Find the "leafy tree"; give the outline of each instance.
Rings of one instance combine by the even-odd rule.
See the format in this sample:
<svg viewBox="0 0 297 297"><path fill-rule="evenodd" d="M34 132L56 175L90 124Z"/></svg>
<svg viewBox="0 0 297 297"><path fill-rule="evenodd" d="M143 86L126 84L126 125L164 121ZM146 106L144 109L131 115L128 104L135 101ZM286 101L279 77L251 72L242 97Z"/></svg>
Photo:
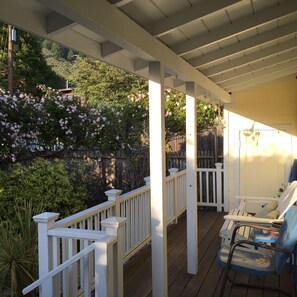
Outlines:
<svg viewBox="0 0 297 297"><path fill-rule="evenodd" d="M88 103L97 104L120 105L125 109L124 116L120 122L122 129L118 128L122 135L125 131L131 132L131 126L135 131L134 135L138 135L139 139L147 141L147 136L148 128L148 122L147 114L143 111L143 119L139 113L136 120L131 116L135 111L135 105L131 104L131 101L142 105L142 110L148 106L147 86L147 82L123 71L90 58L78 57L73 66L73 70L71 79L77 87L76 91L83 96ZM166 142L178 135L185 135L186 123L186 106L185 95L166 87L165 97ZM197 99L197 111L198 115L197 132L199 133L216 126L219 118L222 116L221 107L207 103ZM143 135L140 139L139 135Z"/></svg>
<svg viewBox="0 0 297 297"><path fill-rule="evenodd" d="M166 111L165 115L166 135L167 142L171 139L176 136L180 136L185 135L186 131L186 102L185 95L183 94L167 88L165 91L165 107ZM197 134L213 128L217 126L222 117L222 110L221 106L208 103L197 99L196 105L197 117Z"/></svg>
<svg viewBox="0 0 297 297"><path fill-rule="evenodd" d="M73 69L71 79L77 87L76 92L84 97L88 103L93 105L102 104L115 105L124 104L129 101L128 96L132 95L143 94L147 94L147 82L138 78L134 74L129 74L119 69L101 62L94 59L82 57L78 57L73 64Z"/></svg>
<svg viewBox="0 0 297 297"><path fill-rule="evenodd" d="M47 64L42 52L41 42L38 38L20 30L17 30L17 41L13 43L13 52L14 90L19 90L28 93L36 93L36 86L40 84L44 84L48 86L58 88L64 86L63 79L57 75L55 73ZM3 24L0 24L0 39L3 44L0 49L0 87L7 88L7 42L5 41L7 38L7 26Z"/></svg>

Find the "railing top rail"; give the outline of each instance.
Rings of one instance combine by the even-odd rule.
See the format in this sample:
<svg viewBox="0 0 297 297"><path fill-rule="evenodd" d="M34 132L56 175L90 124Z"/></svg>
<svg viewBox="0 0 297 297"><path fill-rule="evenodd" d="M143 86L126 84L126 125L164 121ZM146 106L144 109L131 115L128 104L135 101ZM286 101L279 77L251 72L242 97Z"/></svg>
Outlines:
<svg viewBox="0 0 297 297"><path fill-rule="evenodd" d="M215 172L219 170L216 168L197 168L197 172Z"/></svg>
<svg viewBox="0 0 297 297"><path fill-rule="evenodd" d="M150 188L149 184L144 186L140 187L124 194L120 195L121 202L125 201L138 194L144 192L148 191Z"/></svg>
<svg viewBox="0 0 297 297"><path fill-rule="evenodd" d="M79 222L84 219L96 214L97 213L108 209L114 206L115 204L115 202L111 201L106 201L95 206L77 213L70 216L66 218L60 220L55 223L55 227L67 227L71 225Z"/></svg>
<svg viewBox="0 0 297 297"><path fill-rule="evenodd" d="M63 238L68 238L84 240L102 240L105 236L106 238L106 232L102 231L92 230L79 229L71 228L56 228L48 230L48 235L51 236Z"/></svg>

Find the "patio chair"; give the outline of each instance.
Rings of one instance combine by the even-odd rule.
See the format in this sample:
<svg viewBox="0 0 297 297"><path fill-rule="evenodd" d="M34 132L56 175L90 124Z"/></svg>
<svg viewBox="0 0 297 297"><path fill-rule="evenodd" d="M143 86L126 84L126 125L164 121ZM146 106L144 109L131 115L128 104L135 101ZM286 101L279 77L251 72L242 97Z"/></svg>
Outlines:
<svg viewBox="0 0 297 297"><path fill-rule="evenodd" d="M288 296L292 296L291 294L278 287L265 287L260 285L256 285L248 283L238 283L231 279L228 272L233 271L247 273L256 276L267 276L281 273L289 257L291 256L297 241L297 209L295 206L291 206L288 210L280 230L279 236L274 247L266 244L246 240L242 240L234 242L236 233L242 226L241 224L236 226L233 232L231 242L231 246L223 246L217 254L217 261L220 266L225 269L220 293L220 297L223 297L227 281L231 281L232 285L273 290L276 290ZM269 230L273 230L268 227L254 225L251 227ZM255 247L261 247L261 249L255 249ZM253 248L246 248L247 245Z"/></svg>
<svg viewBox="0 0 297 297"><path fill-rule="evenodd" d="M268 225L272 223L272 222L283 221L285 215L290 206L294 205L297 200L297 181L293 181L281 195L279 198L257 197L242 197L238 208L229 211L228 215L224 216L225 220L220 230L220 236L222 239L221 245L230 245L232 233L237 224L243 222L253 224L261 224ZM252 228L247 226L238 230L237 236L237 240L244 239L249 239L252 235ZM253 204L257 203L261 205L259 213L254 214L249 213L245 210L246 204L251 200Z"/></svg>

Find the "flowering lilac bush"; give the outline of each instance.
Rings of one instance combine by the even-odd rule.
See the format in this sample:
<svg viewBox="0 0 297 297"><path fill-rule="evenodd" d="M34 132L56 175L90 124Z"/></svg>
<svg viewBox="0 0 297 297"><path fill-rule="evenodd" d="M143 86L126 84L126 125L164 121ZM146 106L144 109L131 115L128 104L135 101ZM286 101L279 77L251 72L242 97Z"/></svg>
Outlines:
<svg viewBox="0 0 297 297"><path fill-rule="evenodd" d="M53 90L47 90L42 98L36 98L23 94L11 96L0 90L0 132L2 136L0 147L0 161L9 158L13 161L22 156L32 154L61 151L65 152L82 148L86 149L90 148L102 151L114 152L120 149L126 149L142 144L147 126L148 113L146 104L144 100L140 100L141 95L131 95L125 105L114 105L114 106L99 104L95 107L90 107L82 102L82 99L78 96L69 96L63 95Z"/></svg>

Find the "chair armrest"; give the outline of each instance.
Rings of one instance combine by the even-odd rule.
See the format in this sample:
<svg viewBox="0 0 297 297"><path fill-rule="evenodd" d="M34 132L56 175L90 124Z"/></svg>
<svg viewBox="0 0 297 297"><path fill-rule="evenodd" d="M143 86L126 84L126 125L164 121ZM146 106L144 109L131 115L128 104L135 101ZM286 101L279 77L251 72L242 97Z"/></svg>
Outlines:
<svg viewBox="0 0 297 297"><path fill-rule="evenodd" d="M237 222L255 223L256 224L271 224L271 223L276 221L275 219L261 218L256 217L252 216L243 216L229 215L225 215L224 218L225 220L229 220Z"/></svg>
<svg viewBox="0 0 297 297"><path fill-rule="evenodd" d="M268 250L272 250L283 253L288 254L289 257L292 253L290 250L279 248L274 246L268 245L262 243L254 242L247 240L240 240L232 245L230 249L230 251L227 262L227 269L230 269L231 263L235 249L240 246L243 247L241 246L251 245L255 247L260 247Z"/></svg>
<svg viewBox="0 0 297 297"><path fill-rule="evenodd" d="M243 200L256 201L262 202L264 203L274 201L278 201L278 198L272 197L263 197L247 196L235 196L235 199L239 200Z"/></svg>
<svg viewBox="0 0 297 297"><path fill-rule="evenodd" d="M256 229L268 231L279 231L279 229L275 228L270 224L266 225L260 225L248 223L239 223L234 229L232 232L231 240L230 245L234 244L237 231L239 229L242 227L250 227Z"/></svg>
<svg viewBox="0 0 297 297"><path fill-rule="evenodd" d="M250 245L256 247L260 247L269 250L271 250L283 253L290 255L292 254L292 251L291 251L287 249L280 248L272 245L262 244L264 243L255 242L247 240L240 240L232 245L231 250L236 248L237 246L241 246L245 247L246 245Z"/></svg>

